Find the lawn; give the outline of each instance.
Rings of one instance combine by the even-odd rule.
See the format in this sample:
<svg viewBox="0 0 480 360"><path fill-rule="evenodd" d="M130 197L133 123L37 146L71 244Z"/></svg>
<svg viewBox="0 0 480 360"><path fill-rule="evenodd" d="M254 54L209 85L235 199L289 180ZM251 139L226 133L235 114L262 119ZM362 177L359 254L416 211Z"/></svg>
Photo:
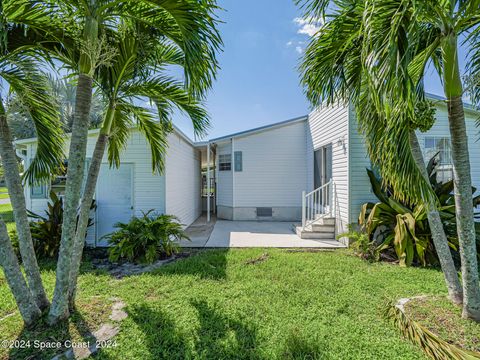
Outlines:
<svg viewBox="0 0 480 360"><path fill-rule="evenodd" d="M0 199L4 199L9 198L8 189L5 187L0 187Z"/></svg>
<svg viewBox="0 0 480 360"><path fill-rule="evenodd" d="M9 231L15 229L15 225L14 221L12 208L11 204L0 204L0 216L2 216L2 219L6 222L7 228Z"/></svg>
<svg viewBox="0 0 480 360"><path fill-rule="evenodd" d="M445 295L442 273L434 270L400 267L383 263L370 264L353 256L347 251L325 252L295 252L277 249L239 249L235 250L211 250L166 266L155 273L129 277L117 280L104 273L91 270L87 262L80 278L79 300L84 304L109 304L112 297L119 297L127 303L128 318L122 322L121 331L117 338L117 347L102 350L98 359L219 359L411 359L424 358L421 351L402 337L399 332L383 315L383 305L388 300L424 294ZM53 334L49 329L48 339L80 336L67 329L78 328L79 319L96 328L104 312L80 305L81 310L69 327L64 325L62 333ZM20 317L16 314L0 322L0 333L6 339L34 339L42 333L42 329L22 332ZM0 279L0 318L14 311L15 307L4 280ZM47 290L52 293L54 278L53 267L46 267L43 273ZM31 349L20 353L13 352L11 357L21 358L35 354ZM0 358L5 358L9 351L2 348ZM251 261L265 254L262 262ZM51 351L38 358L51 358Z"/></svg>

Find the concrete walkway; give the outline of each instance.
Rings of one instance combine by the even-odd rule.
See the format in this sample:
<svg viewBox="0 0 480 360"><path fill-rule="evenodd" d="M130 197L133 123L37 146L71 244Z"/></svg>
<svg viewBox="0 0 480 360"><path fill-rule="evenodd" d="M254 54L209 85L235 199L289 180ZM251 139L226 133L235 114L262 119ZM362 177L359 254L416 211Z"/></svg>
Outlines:
<svg viewBox="0 0 480 360"><path fill-rule="evenodd" d="M271 247L278 248L325 248L330 249L343 248L346 246L335 240L312 240L302 239L293 232L291 222L273 222L237 221L217 220L213 218L211 223L206 223L206 220L201 217L186 230L192 242L182 242L180 246L187 247L228 248Z"/></svg>

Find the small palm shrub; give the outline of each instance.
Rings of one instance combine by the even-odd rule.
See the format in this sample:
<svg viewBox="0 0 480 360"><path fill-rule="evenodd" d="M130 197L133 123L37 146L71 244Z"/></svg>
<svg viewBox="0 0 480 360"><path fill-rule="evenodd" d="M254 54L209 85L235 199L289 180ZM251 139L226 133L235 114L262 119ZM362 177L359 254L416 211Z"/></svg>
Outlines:
<svg viewBox="0 0 480 360"><path fill-rule="evenodd" d="M425 208L421 205L403 203L395 199L393 190L383 186L382 179L378 178L372 171L367 169L373 192L380 202L374 203L367 203L363 205L359 218L360 227L367 235L370 241L376 244L376 251L398 259L401 266L408 266L415 264L423 266L438 265L438 258L434 246ZM437 155L429 161L427 168L431 185L439 201L439 210L443 225L454 258L458 258L458 249L459 245L457 235L455 211L455 201L453 193L454 186L453 181L439 182L436 175ZM480 204L480 196L472 197L472 206L475 207ZM472 194L477 190L473 187Z"/></svg>
<svg viewBox="0 0 480 360"><path fill-rule="evenodd" d="M154 214L151 209L140 217L134 217L127 223L120 222L114 225L118 230L105 236L108 240L111 246L109 249L109 259L114 262L125 259L131 262L152 263L163 255L170 256L179 251L179 247L176 242L185 239L190 240L183 230L183 226L174 215L162 215Z"/></svg>
<svg viewBox="0 0 480 360"><path fill-rule="evenodd" d="M34 220L30 222L30 226L35 252L38 258L53 258L57 257L60 245L62 231L63 217L63 202L62 198L59 198L55 192L51 191L48 205L44 216L29 211L28 216ZM88 223L88 227L92 226L94 222L92 218L89 218ZM96 208L95 202L93 200L91 207L92 210ZM16 237L15 233L12 237ZM77 217L77 224L78 222L78 215Z"/></svg>

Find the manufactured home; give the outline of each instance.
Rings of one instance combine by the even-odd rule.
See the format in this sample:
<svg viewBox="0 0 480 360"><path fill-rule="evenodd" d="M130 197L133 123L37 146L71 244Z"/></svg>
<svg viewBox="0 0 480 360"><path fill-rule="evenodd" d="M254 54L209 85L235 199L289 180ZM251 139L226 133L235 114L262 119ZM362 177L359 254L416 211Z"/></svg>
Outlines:
<svg viewBox="0 0 480 360"><path fill-rule="evenodd" d="M169 135L164 174L152 174L150 153L147 142L136 129L132 129L128 145L121 157L121 166L117 169L110 168L105 158L99 178L96 195L97 210L94 215L95 226L90 227L87 242L93 246L105 246L104 235L112 231L114 223L127 221L132 216L148 210L176 215L184 225L189 225L204 212L215 214L218 219L237 221L279 221L302 224L296 228L298 235L307 238L332 238L347 229L349 223L356 223L362 203L375 200L365 169L371 166L362 137L359 133L354 111L349 104L318 108L308 115L202 142L193 142L177 128ZM427 133L417 133L426 161L438 152L440 156L439 174L444 180L453 176L446 104L443 99L430 95L436 106L436 123ZM480 146L477 141L478 131L475 125L478 113L466 104L466 116L473 184L480 189ZM52 184L25 188L28 209L38 213L47 206L49 189L61 192L62 188ZM35 153L36 139L16 141L18 152L27 164ZM89 135L87 158L92 154L97 132L93 129Z"/></svg>

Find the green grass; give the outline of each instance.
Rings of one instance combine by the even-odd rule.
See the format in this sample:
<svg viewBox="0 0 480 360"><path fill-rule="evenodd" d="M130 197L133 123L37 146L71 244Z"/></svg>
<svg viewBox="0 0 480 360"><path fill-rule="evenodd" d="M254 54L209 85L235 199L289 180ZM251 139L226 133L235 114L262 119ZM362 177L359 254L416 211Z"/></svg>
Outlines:
<svg viewBox="0 0 480 360"><path fill-rule="evenodd" d="M439 336L444 340L459 347L472 351L480 352L480 326L474 322L467 320L461 318L462 308L453 304L445 297L430 297L426 298L420 298L411 300L406 306L407 315L420 324Z"/></svg>
<svg viewBox="0 0 480 360"><path fill-rule="evenodd" d="M12 208L11 204L0 204L0 217L1 215L3 219L6 223L8 231L15 229L16 227L14 221Z"/></svg>
<svg viewBox="0 0 480 360"><path fill-rule="evenodd" d="M238 249L207 251L164 267L155 273L129 277L118 280L100 272L85 270L79 280L80 313L77 318L90 319L102 319L95 308L90 309L81 304L108 302L114 296L126 301L129 317L122 322L120 334L116 337L117 347L102 350L97 358L102 359L380 359L425 359L421 350L402 337L399 332L383 315L384 304L389 300L423 294L445 295L443 275L435 270L400 267L383 263L368 264L346 251L326 252L295 252L277 249ZM0 323L0 335L8 339L33 339L47 331L40 328L34 332L22 331L20 318L17 314ZM15 305L4 281L0 276L0 318L16 310ZM47 292L52 293L55 275L52 266L43 271ZM10 354L21 358L35 354L39 358L51 358L52 352L36 354L30 350ZM48 330L49 338L79 337L78 333L65 330L60 334ZM76 329L77 320L62 329ZM8 350L1 349L0 358L8 356ZM262 261L251 262L268 252ZM93 320L90 323L94 331L97 322Z"/></svg>

